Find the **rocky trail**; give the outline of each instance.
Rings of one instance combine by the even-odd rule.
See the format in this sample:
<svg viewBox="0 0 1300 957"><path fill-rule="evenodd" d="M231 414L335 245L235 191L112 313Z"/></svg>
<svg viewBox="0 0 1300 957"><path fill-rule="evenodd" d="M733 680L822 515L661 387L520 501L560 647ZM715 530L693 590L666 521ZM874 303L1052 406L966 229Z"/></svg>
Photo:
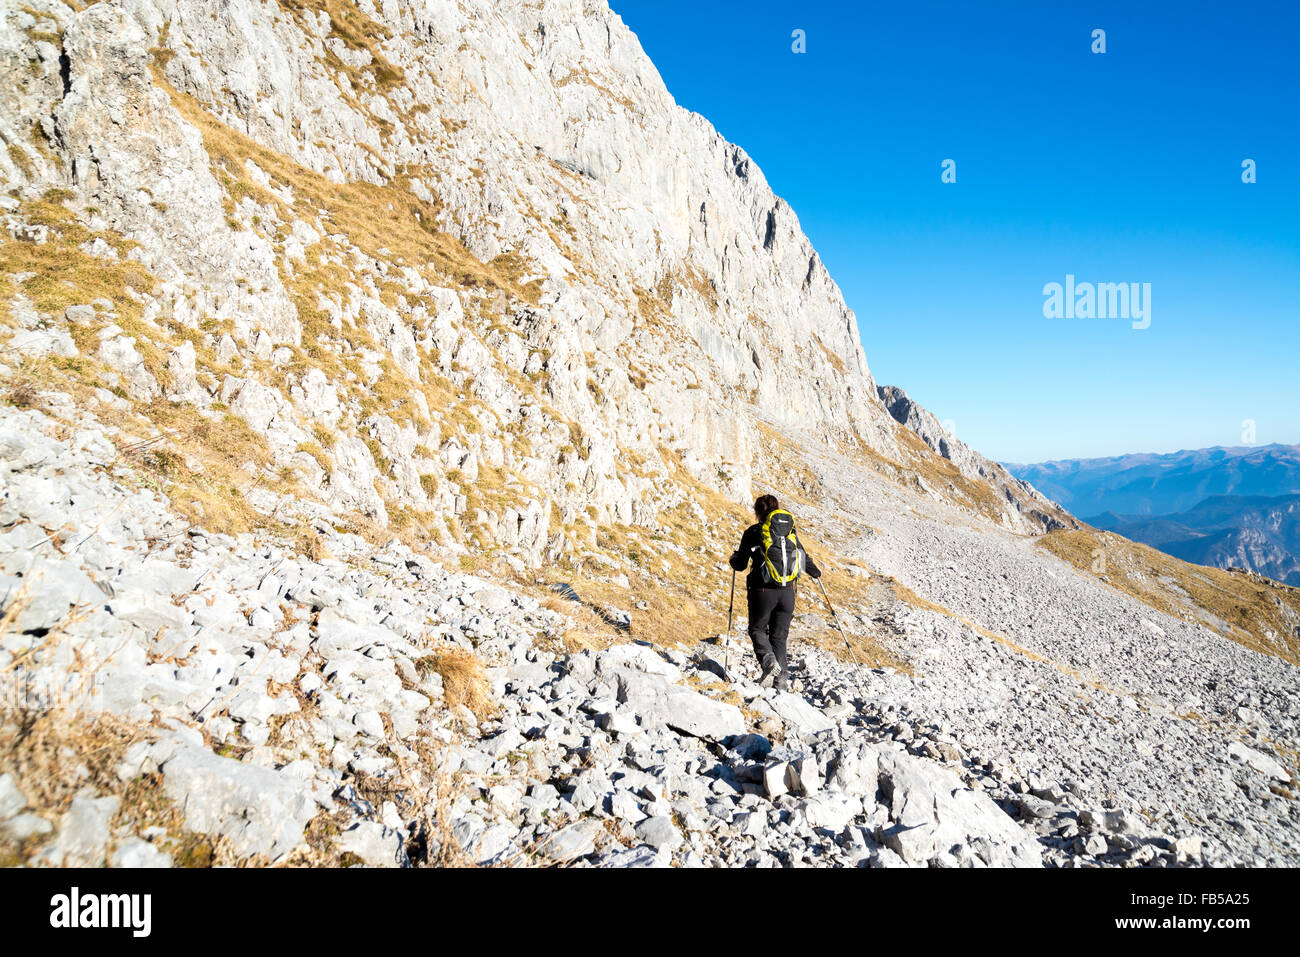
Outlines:
<svg viewBox="0 0 1300 957"><path fill-rule="evenodd" d="M896 646L924 678L908 689L905 700L982 753L994 754L1025 776L1046 773L1169 834L1195 834L1210 848L1212 860L1293 865L1300 850L1294 743L1300 726L1300 696L1293 664L1251 650L1204 627L1157 611L1115 587L1100 587L1069 564L1046 555L1032 539L980 526L941 502L926 503L927 515L917 514L914 500L865 480L853 464L827 451L813 456L824 485L835 490L834 503L815 513L819 523L848 537L839 547L905 587L906 600L895 605ZM1027 800L1031 814L1050 810Z"/></svg>

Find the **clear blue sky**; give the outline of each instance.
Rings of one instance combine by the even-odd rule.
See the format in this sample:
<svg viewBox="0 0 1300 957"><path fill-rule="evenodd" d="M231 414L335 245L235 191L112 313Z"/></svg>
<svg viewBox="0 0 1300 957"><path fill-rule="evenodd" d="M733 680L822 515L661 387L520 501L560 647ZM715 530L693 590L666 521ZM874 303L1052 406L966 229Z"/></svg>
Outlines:
<svg viewBox="0 0 1300 957"><path fill-rule="evenodd" d="M977 449L999 461L1026 461L1242 444L1242 420L1254 419L1258 444L1300 440L1300 3L941 3L751 2L743 5L672 0L610 0L640 40L678 103L702 114L755 159L777 193L789 201L857 316L868 361L879 382L902 386ZM1069 273L1082 282L1151 282L1151 327L1135 331L1122 319L1045 319L1042 288ZM955 159L957 183L940 183L940 164ZM1257 183L1241 183L1241 162L1257 161ZM1107 53L1091 53L1093 29L1105 29ZM806 30L807 53L790 51L794 29Z"/></svg>

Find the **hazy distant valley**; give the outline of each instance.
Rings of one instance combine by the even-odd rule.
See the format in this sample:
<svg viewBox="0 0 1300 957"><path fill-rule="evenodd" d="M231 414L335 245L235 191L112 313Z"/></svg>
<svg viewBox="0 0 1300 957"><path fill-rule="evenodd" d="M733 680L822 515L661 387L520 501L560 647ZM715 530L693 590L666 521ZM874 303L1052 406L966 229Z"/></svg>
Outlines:
<svg viewBox="0 0 1300 957"><path fill-rule="evenodd" d="M1160 455L1136 454L1108 458L1063 460L1029 465L1007 464L1008 471L1030 483L1093 526L1151 546L1186 561L1221 568L1243 568L1294 586L1300 586L1300 446L1276 444L1257 448L1211 448Z"/></svg>

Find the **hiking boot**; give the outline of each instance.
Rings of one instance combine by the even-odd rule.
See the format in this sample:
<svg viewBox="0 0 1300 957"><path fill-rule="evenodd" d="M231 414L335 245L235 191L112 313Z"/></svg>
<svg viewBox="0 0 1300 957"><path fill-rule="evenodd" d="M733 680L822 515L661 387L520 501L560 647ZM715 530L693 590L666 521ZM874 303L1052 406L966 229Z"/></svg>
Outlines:
<svg viewBox="0 0 1300 957"><path fill-rule="evenodd" d="M775 678L773 684L775 690L783 692L788 690L789 686L789 681L788 672L783 670Z"/></svg>
<svg viewBox="0 0 1300 957"><path fill-rule="evenodd" d="M772 687L773 682L780 671L779 664L774 656L770 655L764 658L762 665L762 673L758 683L760 687L767 688Z"/></svg>

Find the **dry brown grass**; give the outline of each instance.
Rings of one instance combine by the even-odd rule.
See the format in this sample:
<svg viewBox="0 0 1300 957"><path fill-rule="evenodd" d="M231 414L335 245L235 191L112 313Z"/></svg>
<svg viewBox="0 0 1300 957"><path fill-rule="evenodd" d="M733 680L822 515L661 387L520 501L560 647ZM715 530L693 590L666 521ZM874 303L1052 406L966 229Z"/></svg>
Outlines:
<svg viewBox="0 0 1300 957"><path fill-rule="evenodd" d="M10 298L21 291L40 312L60 314L70 305L87 303L101 297L112 301L119 317L127 322L139 317L142 303L131 292L148 292L154 288L154 278L140 263L127 259L109 260L96 257L81 250L81 245L95 239L102 239L123 255L135 244L112 232L93 232L81 224L65 204L73 197L66 190L50 189L40 199L21 203L18 216L32 227L43 227L47 232L45 242L6 238L0 245L0 321L11 321Z"/></svg>
<svg viewBox="0 0 1300 957"><path fill-rule="evenodd" d="M621 640L632 639L646 640L662 647L688 648L725 628L725 592L721 597L723 609L720 616L716 606L715 582L701 582L653 575L635 570L626 573L630 583L626 586L575 575L571 584L584 600L599 608L616 607L631 613L631 627L626 633L607 625L607 631ZM595 638L603 633L597 632L590 637Z"/></svg>
<svg viewBox="0 0 1300 957"><path fill-rule="evenodd" d="M106 714L92 718L62 709L20 710L6 707L0 714L0 772L12 774L29 803L29 810L56 824L78 793L89 785L102 794L124 791L113 769L133 742L146 738L147 730ZM24 863L43 838L19 846L0 837L0 860L6 867ZM130 816L136 809L124 800L119 816Z"/></svg>
<svg viewBox="0 0 1300 957"><path fill-rule="evenodd" d="M324 12L330 17L331 37L341 39L350 50L367 52L373 60L366 68L349 67L326 47L325 59L330 68L347 76L353 86L373 85L383 91L406 82L404 73L383 55L378 44L392 35L385 27L368 16L354 3L347 0L279 0L281 7L294 14Z"/></svg>
<svg viewBox="0 0 1300 957"><path fill-rule="evenodd" d="M987 483L968 478L951 462L931 449L910 429L900 425L894 429L901 445L907 453L906 460L903 464L903 484L919 488L918 477L949 501L974 511L999 524L1009 506L1004 498Z"/></svg>
<svg viewBox="0 0 1300 957"><path fill-rule="evenodd" d="M442 677L445 705L450 708L463 705L480 720L492 717L497 712L497 705L492 697L482 661L472 652L457 646L449 646L416 660L414 664L419 674L436 673Z"/></svg>
<svg viewBox="0 0 1300 957"><path fill-rule="evenodd" d="M295 541L294 546L297 552L313 561L320 561L331 556L323 538L315 528L307 527L300 531Z"/></svg>
<svg viewBox="0 0 1300 957"><path fill-rule="evenodd" d="M0 734L0 767L15 776L33 808L44 815L56 816L65 811L80 789L88 782L111 786L116 779L113 768L122 759L130 745L149 736L149 730L111 715L84 716L64 709L11 711L6 712L4 729Z"/></svg>
<svg viewBox="0 0 1300 957"><path fill-rule="evenodd" d="M606 631L572 628L565 631L560 639L565 654L574 654L589 650L595 652L605 650L618 641L616 632L612 629Z"/></svg>
<svg viewBox="0 0 1300 957"><path fill-rule="evenodd" d="M677 324L673 311L674 296L679 292L694 293L710 311L716 311L720 304L713 284L694 264L666 272L651 290L636 285L633 289L634 302L629 303L629 307L640 319L639 328L681 342L686 342L686 332Z"/></svg>
<svg viewBox="0 0 1300 957"><path fill-rule="evenodd" d="M842 376L846 374L847 368L843 359L828 348L819 336L814 335L813 338L815 343L829 364L835 369L838 374Z"/></svg>
<svg viewBox="0 0 1300 957"><path fill-rule="evenodd" d="M639 317L641 326L657 333L663 333L672 328L672 281L670 277L659 283L655 289L649 290L638 287L634 287L635 306L634 310Z"/></svg>
<svg viewBox="0 0 1300 957"><path fill-rule="evenodd" d="M584 546L611 559L627 581L625 585L605 566L576 559L550 573L571 584L583 601L581 605L535 589L544 606L574 617L576 626L564 637L564 651L606 647L614 641L643 640L658 646L689 650L727 628L731 575L725 561L753 518L748 508L708 488L688 474L674 454L662 452L673 485L684 489L707 518L704 522L687 502L660 512L657 530L613 524L601 526ZM810 547L824 573L830 597L842 619L868 610L872 600L868 586L848 569L862 563L839 556L829 542L818 541ZM850 634L849 641L860 663L906 671L909 665L888 648L883 632ZM812 633L797 627L792 640L811 643L846 661L850 658L843 639L828 620L827 627ZM820 590L810 579L801 583L800 612L809 611L826 616ZM611 606L631 613L630 630L618 631L594 612ZM745 583L737 580L734 613L737 624L745 612ZM579 537L581 529L566 529L568 533Z"/></svg>
<svg viewBox="0 0 1300 957"><path fill-rule="evenodd" d="M22 680L21 669L63 638L74 613L48 632L37 646L9 661L0 672L0 686L6 694L0 705L0 773L12 774L29 804L29 810L56 824L74 798L88 789L97 796L115 795L121 799L112 830L124 828L138 834L146 827L162 827L167 834L164 843L176 866L201 866L213 863L213 845L201 836L185 832L180 811L162 794L158 775L143 775L124 781L115 770L132 744L153 739L157 729L107 713L88 714L72 703L81 699L97 668L77 657L79 686L46 707L22 700L16 684ZM0 839L0 867L25 864L45 838L36 837L22 844ZM0 638L14 634L18 618L27 599L21 592L0 617ZM228 854L220 862L232 862Z"/></svg>
<svg viewBox="0 0 1300 957"><path fill-rule="evenodd" d="M246 492L257 484L293 487L289 476L270 482L260 473L272 460L264 440L235 415L202 413L193 406L158 399L133 403L125 411L105 406L96 411L102 423L122 429L122 435L137 437L118 442L125 460L139 469L145 483L165 488L178 512L216 532L238 533L264 524L245 502ZM49 229L46 243L10 241L0 244L0 320L10 307L3 288L6 283L32 300L38 310L58 314L68 306L104 297L114 303L117 323L134 341L152 375L164 383L167 351L185 338L197 343L200 359L210 358L194 330L166 329L141 320L141 304L132 291L152 290L154 278L130 260L109 261L86 255L77 246L92 238L102 238L124 251L131 244L110 233L90 233L65 204L71 197L66 191L50 190L38 201L24 204L18 212L28 222ZM106 385L105 371L93 357L84 354L68 359L52 357L22 359L19 380L6 397L11 404L30 407L38 406L40 388L67 392L79 404L89 404L95 389ZM83 350L94 348L87 325L71 330ZM7 273L30 273L20 284Z"/></svg>
<svg viewBox="0 0 1300 957"><path fill-rule="evenodd" d="M135 407L157 431L154 436L120 448L124 459L167 480L165 489L175 510L194 524L214 532L232 534L276 525L249 507L245 495L259 484L280 491L297 490L292 480L266 478L263 471L273 460L263 438L252 430L244 420L230 413L205 414L194 406L160 400Z"/></svg>
<svg viewBox="0 0 1300 957"><path fill-rule="evenodd" d="M24 378L12 384L5 394L5 400L12 406L22 409L33 409L41 407L41 399L38 391L30 380Z"/></svg>
<svg viewBox="0 0 1300 957"><path fill-rule="evenodd" d="M1115 534L1086 527L1076 530L1058 529L1039 538L1036 543L1081 571L1165 614L1204 625L1251 650L1275 656L1294 664L1300 664L1300 590L1265 578L1187 563L1142 544L1132 542Z"/></svg>
<svg viewBox="0 0 1300 957"><path fill-rule="evenodd" d="M0 773L13 774L32 811L56 824L76 796L89 790L97 797L118 796L120 803L111 825L113 831L140 834L147 828L161 828L164 834L151 840L171 855L174 867L270 866L274 863L264 856L238 857L224 838L187 831L182 810L165 794L161 774L150 772L122 781L116 770L132 744L153 739L159 729L131 722L110 714L88 715L66 707L37 711L6 706L0 710ZM412 769L395 753L398 769L396 778L374 778L359 774L354 782L359 793L377 807L386 799L408 808L414 804L425 833L436 837L437 849L420 863L431 866L472 866L451 832L451 807L465 789L456 776L437 775L435 801L425 802L425 791L415 785ZM335 840L351 817L347 812L320 813L305 827L306 844L275 866L339 867L359 863L353 856L339 851ZM463 694L462 702L473 708L477 702L474 695L485 690L481 668L454 653L443 657L439 667L450 695ZM23 866L48 838L39 836L21 844L0 839L0 866ZM420 766L431 772L442 763L435 748L424 740L417 745ZM0 635L11 632L19 607L11 606L0 620ZM237 758L246 748L222 749L218 753Z"/></svg>
<svg viewBox="0 0 1300 957"><path fill-rule="evenodd" d="M966 476L950 461L933 450L911 430L891 420L890 427L901 453L898 459L890 458L857 439L841 444L840 451L862 467L905 489L924 492L933 491L949 503L982 516L1000 526L1006 513L1015 509L1004 492L985 481ZM1076 521L1065 512L1048 508L1043 503L1029 500L1013 489L1010 493L1029 511L1043 511L1068 525Z"/></svg>
<svg viewBox="0 0 1300 957"><path fill-rule="evenodd" d="M827 620L827 627L812 633L791 631L795 638L820 648L842 662L856 661L859 665L871 668L889 668L904 674L913 674L912 665L888 646L883 632L874 633L845 629L842 634L829 613L817 582L804 580L799 584L799 596L804 605L802 611L823 615ZM853 579L845 575L824 575L823 584L830 580L826 590L842 624L846 613L855 614L867 610L866 603L872 599L857 588Z"/></svg>
<svg viewBox="0 0 1300 957"><path fill-rule="evenodd" d="M452 809L456 801L467 789L461 781L461 774L450 775L439 771L435 781L436 797L432 808L426 807L422 811L426 828L436 841L437 849L428 855L427 865L440 868L462 868L475 866L469 855L465 853L454 833Z"/></svg>
<svg viewBox="0 0 1300 957"><path fill-rule="evenodd" d="M422 171L412 168L383 185L359 181L336 183L251 139L218 120L193 97L174 88L154 64L153 83L166 92L179 112L200 131L215 171L229 193L236 197L249 195L261 204L275 207L285 220L300 217L310 222L320 213L329 233L340 233L370 257L430 267L436 275L467 288L473 287L502 292L512 299L535 302L538 284L516 282L523 269L520 259L507 255L493 265L478 260L459 240L438 227L438 206L418 198L410 189L410 178ZM321 262L315 273L304 271L314 282L303 283L299 293L313 293L310 299L297 295L300 310L316 313L315 288L337 289L352 276L345 266ZM244 163L250 158L276 182L293 188L294 204L291 208L249 178ZM328 239L319 244L328 251L335 247Z"/></svg>
<svg viewBox="0 0 1300 957"><path fill-rule="evenodd" d="M585 650L599 651L604 650L621 640L619 632L600 617L588 604L565 599L549 589L543 582L515 582L517 588L534 596L542 607L565 616L572 622L571 626L566 626L563 632L552 638L541 636L538 641L539 647L556 654L568 654L579 653Z"/></svg>
<svg viewBox="0 0 1300 957"><path fill-rule="evenodd" d="M586 68L572 70L554 84L559 88L575 82L580 82L590 86L599 91L607 102L617 102L630 112L635 109L635 103L629 97L617 95L606 86L600 83Z"/></svg>

